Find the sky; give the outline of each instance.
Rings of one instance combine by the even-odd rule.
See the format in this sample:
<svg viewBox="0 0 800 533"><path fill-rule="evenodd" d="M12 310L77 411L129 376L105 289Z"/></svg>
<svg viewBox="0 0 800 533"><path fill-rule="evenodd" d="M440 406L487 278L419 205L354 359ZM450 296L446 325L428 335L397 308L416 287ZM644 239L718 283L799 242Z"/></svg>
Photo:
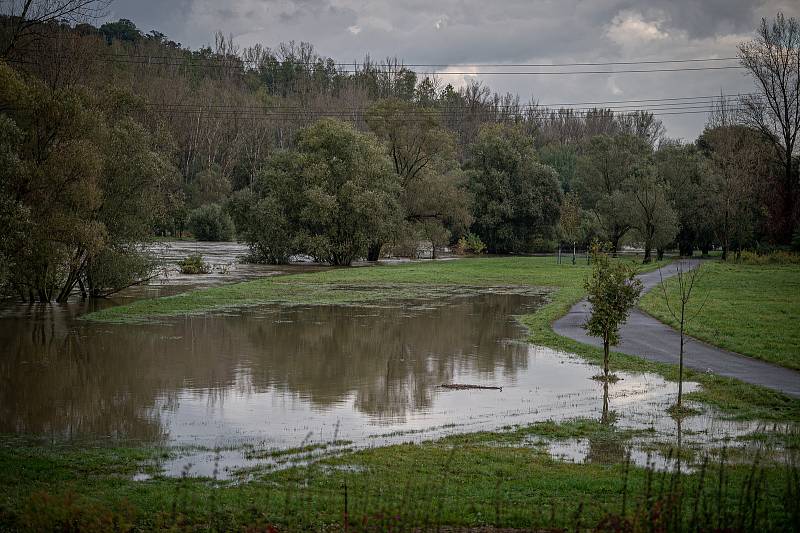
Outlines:
<svg viewBox="0 0 800 533"><path fill-rule="evenodd" d="M258 43L274 49L281 41L311 42L319 54L344 62L361 61L367 54L378 60L394 56L408 64L442 64L581 63L735 57L738 43L750 39L762 17L773 18L777 12L800 18L800 1L790 0L500 0L115 0L110 7L107 19L129 18L143 31L158 30L191 49L212 43L217 30L231 36L241 48ZM488 68L449 67L456 75L440 75L441 80L460 87L474 78L498 92L518 93L524 103L533 99L542 104L693 97L748 92L755 88L745 71L737 69L639 73L553 75L487 75ZM707 116L703 113L660 115L670 137L692 141L702 130ZM581 67L592 70L697 66L691 63L648 66ZM539 67L513 70L547 70ZM734 62L707 64L728 65Z"/></svg>

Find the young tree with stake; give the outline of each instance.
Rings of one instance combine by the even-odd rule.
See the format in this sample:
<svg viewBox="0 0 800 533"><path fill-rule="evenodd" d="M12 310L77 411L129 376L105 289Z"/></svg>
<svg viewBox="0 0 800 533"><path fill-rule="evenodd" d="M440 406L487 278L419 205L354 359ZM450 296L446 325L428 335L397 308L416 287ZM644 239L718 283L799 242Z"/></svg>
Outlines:
<svg viewBox="0 0 800 533"><path fill-rule="evenodd" d="M588 300L592 306L591 315L585 326L589 335L602 338L604 350L604 380L609 381L609 355L610 347L619 344L619 327L626 321L630 310L640 296L642 289L642 283L635 278L636 272L633 267L619 261L612 261L596 243L592 248L592 257L594 265L591 277L586 281L585 286L588 293Z"/></svg>
<svg viewBox="0 0 800 533"><path fill-rule="evenodd" d="M705 300L691 316L687 316L687 307L703 274L703 270L699 267L686 269L687 264L681 260L675 263L677 287L677 301L671 300L663 277L659 269L660 283L668 311L675 321L679 323L680 340L679 357L679 372L677 401L674 408L678 415L682 409L682 387L685 337L685 326L698 315L705 304Z"/></svg>

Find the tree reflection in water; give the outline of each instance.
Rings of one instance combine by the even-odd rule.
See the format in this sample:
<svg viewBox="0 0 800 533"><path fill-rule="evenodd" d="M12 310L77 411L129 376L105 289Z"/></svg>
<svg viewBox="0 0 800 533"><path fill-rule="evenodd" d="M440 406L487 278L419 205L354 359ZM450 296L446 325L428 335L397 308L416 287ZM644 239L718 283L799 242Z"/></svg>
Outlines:
<svg viewBox="0 0 800 533"><path fill-rule="evenodd" d="M513 294L486 294L473 297L451 298L426 307L416 303L383 307L308 306L255 308L233 314L187 317L158 324L116 325L86 323L56 314L34 320L26 318L1 318L0 343L5 348L0 356L0 431L68 438L109 436L150 441L165 440L174 429L172 416L186 399L205 399L208 410L191 412L196 424L214 423L212 410L224 408L226 401L253 399L252 416L266 417L281 409L280 402L304 402L309 409L323 411L351 400L358 414L378 423L391 423L432 407L438 385L460 375L480 383L490 383L500 375L509 382L528 365L528 346L512 340L522 337L522 329L511 316L531 309L540 302L536 297ZM270 393L271 405L264 405L264 393Z"/></svg>

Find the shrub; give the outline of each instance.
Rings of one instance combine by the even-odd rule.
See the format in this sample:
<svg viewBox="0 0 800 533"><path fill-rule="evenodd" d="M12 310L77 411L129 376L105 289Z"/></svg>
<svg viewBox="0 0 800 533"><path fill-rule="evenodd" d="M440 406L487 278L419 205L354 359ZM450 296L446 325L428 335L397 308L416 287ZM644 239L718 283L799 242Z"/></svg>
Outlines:
<svg viewBox="0 0 800 533"><path fill-rule="evenodd" d="M189 256L183 260L178 262L181 273L186 274L207 274L211 272L211 265L203 261L202 255L197 254Z"/></svg>
<svg viewBox="0 0 800 533"><path fill-rule="evenodd" d="M750 251L742 251L736 262L749 265L779 265L800 264L800 254L783 251L776 251L764 254L760 254Z"/></svg>
<svg viewBox="0 0 800 533"><path fill-rule="evenodd" d="M486 250L486 246L479 236L470 232L460 238L456 246L456 252L460 254L481 254Z"/></svg>
<svg viewBox="0 0 800 533"><path fill-rule="evenodd" d="M528 251L532 253L552 253L558 249L559 244L557 241L538 237L529 240Z"/></svg>
<svg viewBox="0 0 800 533"><path fill-rule="evenodd" d="M188 227L197 240L204 241L227 241L232 239L234 234L234 225L229 215L217 204L207 204L196 209L190 212L188 219Z"/></svg>

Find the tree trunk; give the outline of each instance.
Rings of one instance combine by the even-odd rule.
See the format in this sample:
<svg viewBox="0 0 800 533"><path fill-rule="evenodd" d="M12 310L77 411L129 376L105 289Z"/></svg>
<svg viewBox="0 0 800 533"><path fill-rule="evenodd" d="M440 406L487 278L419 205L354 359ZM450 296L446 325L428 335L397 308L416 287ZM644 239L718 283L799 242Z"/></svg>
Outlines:
<svg viewBox="0 0 800 533"><path fill-rule="evenodd" d="M604 374L607 382L609 374L609 341L608 336L604 336Z"/></svg>
<svg viewBox="0 0 800 533"><path fill-rule="evenodd" d="M380 253L384 243L374 243L369 246L367 254L367 260L373 262L380 260Z"/></svg>
<svg viewBox="0 0 800 533"><path fill-rule="evenodd" d="M664 257L665 249L663 248L657 248L657 259L658 261L662 261Z"/></svg>
<svg viewBox="0 0 800 533"><path fill-rule="evenodd" d="M793 164L793 157L790 153L785 164L785 172L786 188L784 196L784 206L785 242L791 242L794 223L794 187Z"/></svg>
<svg viewBox="0 0 800 533"><path fill-rule="evenodd" d="M682 405L682 384L683 368L684 346L684 325L683 314L684 312L682 308L682 315L680 329L680 340L679 363L679 372L678 391L677 406L679 409Z"/></svg>
<svg viewBox="0 0 800 533"><path fill-rule="evenodd" d="M614 235L613 237L612 235L611 248L611 256L613 257L617 257L617 255L619 244L621 237Z"/></svg>

